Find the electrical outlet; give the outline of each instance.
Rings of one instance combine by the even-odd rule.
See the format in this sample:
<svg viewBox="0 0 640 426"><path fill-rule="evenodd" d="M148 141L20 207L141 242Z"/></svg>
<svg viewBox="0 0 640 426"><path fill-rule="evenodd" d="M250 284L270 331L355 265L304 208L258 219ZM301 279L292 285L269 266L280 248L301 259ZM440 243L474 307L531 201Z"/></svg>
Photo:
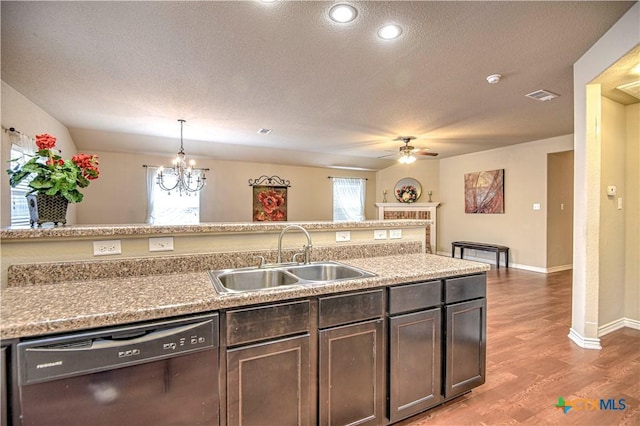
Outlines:
<svg viewBox="0 0 640 426"><path fill-rule="evenodd" d="M173 237L158 237L154 238L149 238L149 252L166 251L173 251L174 249L173 241Z"/></svg>
<svg viewBox="0 0 640 426"><path fill-rule="evenodd" d="M402 238L402 230L400 229L389 230L389 235L390 239L398 239Z"/></svg>
<svg viewBox="0 0 640 426"><path fill-rule="evenodd" d="M350 231L338 231L335 233L336 237L336 242L343 242L350 241Z"/></svg>
<svg viewBox="0 0 640 426"><path fill-rule="evenodd" d="M385 230L374 230L374 240L383 240L387 238L387 231Z"/></svg>
<svg viewBox="0 0 640 426"><path fill-rule="evenodd" d="M109 240L105 241L93 241L94 256L112 255L121 254L121 240Z"/></svg>
<svg viewBox="0 0 640 426"><path fill-rule="evenodd" d="M539 203L534 203L533 206L533 210L540 210L541 208L541 204Z"/></svg>

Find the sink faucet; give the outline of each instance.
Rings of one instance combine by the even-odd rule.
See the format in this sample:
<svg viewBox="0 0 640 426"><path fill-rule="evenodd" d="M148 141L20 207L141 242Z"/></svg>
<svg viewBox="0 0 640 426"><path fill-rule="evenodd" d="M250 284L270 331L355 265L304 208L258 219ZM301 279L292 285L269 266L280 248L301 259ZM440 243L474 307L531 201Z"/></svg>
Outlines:
<svg viewBox="0 0 640 426"><path fill-rule="evenodd" d="M309 265L310 261L310 254L312 246L311 238L309 234L302 226L296 225L289 225L282 229L282 230L278 238L277 263L282 263L282 240L284 235L288 230L293 229L298 229L302 231L305 235L307 240L307 245L303 246L304 250L304 263Z"/></svg>

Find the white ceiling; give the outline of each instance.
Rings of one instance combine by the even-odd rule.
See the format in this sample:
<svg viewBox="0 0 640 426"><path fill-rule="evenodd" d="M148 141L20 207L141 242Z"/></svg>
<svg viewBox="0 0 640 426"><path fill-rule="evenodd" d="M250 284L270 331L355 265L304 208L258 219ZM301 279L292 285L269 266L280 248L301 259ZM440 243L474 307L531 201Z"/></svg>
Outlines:
<svg viewBox="0 0 640 426"><path fill-rule="evenodd" d="M572 64L622 16L634 2L557 1L531 2L416 2L390 1L348 2L359 10L355 22L337 25L326 14L334 2L284 1L268 4L259 1L201 2L1 2L2 57L2 79L68 127L79 150L100 151L174 153L179 149L179 118L185 119L184 137L187 156L313 166L342 166L378 169L392 165L395 157L377 158L396 152L401 143L392 140L401 135L417 136L412 145L441 153L439 158L573 133ZM392 22L403 26L401 38L385 42L375 35L380 26ZM536 102L523 95L542 88L561 96L549 102ZM501 73L502 81L494 86L487 83L487 75ZM256 134L259 128L274 129L270 135Z"/></svg>

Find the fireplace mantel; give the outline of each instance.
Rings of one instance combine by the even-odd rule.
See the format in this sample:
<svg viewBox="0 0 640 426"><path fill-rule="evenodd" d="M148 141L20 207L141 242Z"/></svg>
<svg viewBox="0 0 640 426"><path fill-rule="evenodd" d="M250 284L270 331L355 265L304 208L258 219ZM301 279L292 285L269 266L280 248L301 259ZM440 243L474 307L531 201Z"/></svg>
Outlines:
<svg viewBox="0 0 640 426"><path fill-rule="evenodd" d="M438 202L431 202L427 203L375 203L378 210L378 220L399 219L418 219L427 220L429 223L426 228L427 253L437 253L437 207L441 204Z"/></svg>

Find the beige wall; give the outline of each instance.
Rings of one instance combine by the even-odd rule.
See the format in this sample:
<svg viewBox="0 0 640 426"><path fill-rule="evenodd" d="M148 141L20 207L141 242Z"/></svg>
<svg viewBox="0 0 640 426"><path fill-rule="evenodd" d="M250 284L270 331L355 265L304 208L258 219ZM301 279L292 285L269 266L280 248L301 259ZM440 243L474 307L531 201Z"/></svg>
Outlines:
<svg viewBox="0 0 640 426"><path fill-rule="evenodd" d="M60 150L64 159L68 159L77 153L75 145L66 127L52 117L48 113L25 97L3 81L1 85L1 123L4 128L14 128L24 134L33 138L38 134L49 133L57 138L56 148ZM0 183L0 197L1 201L0 216L0 226L10 226L10 188L8 175L5 171L7 167L7 162L10 158L10 139L8 134L2 130L2 147L0 157L2 164ZM70 204L67 216L68 224L76 224L76 205Z"/></svg>
<svg viewBox="0 0 640 426"><path fill-rule="evenodd" d="M436 159L422 159L408 165L397 164L379 171L376 173L376 185L377 191L375 195L376 202L383 202L383 190L387 190L386 202L397 202L394 193L394 187L399 180L409 177L417 180L420 184L422 188L422 194L418 202L428 202L428 198L427 191L432 190L432 201L436 202L440 200L440 188L439 179L440 161Z"/></svg>
<svg viewBox="0 0 640 426"><path fill-rule="evenodd" d="M547 155L547 171L548 175L547 184L547 268L552 270L568 268L572 265L573 247L572 241L573 211L573 151L553 153Z"/></svg>
<svg viewBox="0 0 640 426"><path fill-rule="evenodd" d="M572 297L572 322L568 337L582 348L600 349L599 328L600 323L599 316L601 275L600 270L600 205L603 198L601 191L601 175L600 142L596 124L600 122L600 86L591 82L640 43L640 33L637 28L640 17L640 4L636 3L629 9L626 14L600 38L574 65L574 149L575 153L574 194L574 247ZM637 186L637 179L633 184Z"/></svg>
<svg viewBox="0 0 640 426"><path fill-rule="evenodd" d="M288 220L293 221L313 221L332 220L332 183L328 176L367 178L366 219L376 219L376 213L374 204L376 188L375 172L354 171L243 162L239 161L224 161L196 157L197 166L211 169L207 174L207 183L201 195L201 222L252 222L252 191L247 181L265 175L269 176L276 175L292 182L288 192ZM146 218L146 170L143 165L170 164L171 157L166 156L97 152L100 157L101 176L85 192L85 200L78 207L78 224L111 224L144 223Z"/></svg>
<svg viewBox="0 0 640 426"><path fill-rule="evenodd" d="M625 106L626 118L626 156L625 173L626 187L624 200L625 220L625 318L635 321L640 321L640 215L640 104Z"/></svg>
<svg viewBox="0 0 640 426"><path fill-rule="evenodd" d="M546 242L547 153L571 150L573 141L572 134L558 137L487 151L440 160L440 191L442 204L439 211L438 251L450 254L450 242L457 240L467 240L501 244L510 247L510 262L529 269L544 271L547 267ZM492 169L505 169L505 214L464 214L464 174ZM471 256L495 259L493 253L479 252L474 255L471 250ZM541 210L533 210L533 203L541 203Z"/></svg>
<svg viewBox="0 0 640 426"><path fill-rule="evenodd" d="M602 114L601 139L601 163L600 249L599 326L624 318L625 262L625 210L618 210L617 205L618 198L625 198L625 162L626 140L626 115L624 105L603 97L601 101ZM615 185L618 193L614 196L607 196L607 189L608 185Z"/></svg>

